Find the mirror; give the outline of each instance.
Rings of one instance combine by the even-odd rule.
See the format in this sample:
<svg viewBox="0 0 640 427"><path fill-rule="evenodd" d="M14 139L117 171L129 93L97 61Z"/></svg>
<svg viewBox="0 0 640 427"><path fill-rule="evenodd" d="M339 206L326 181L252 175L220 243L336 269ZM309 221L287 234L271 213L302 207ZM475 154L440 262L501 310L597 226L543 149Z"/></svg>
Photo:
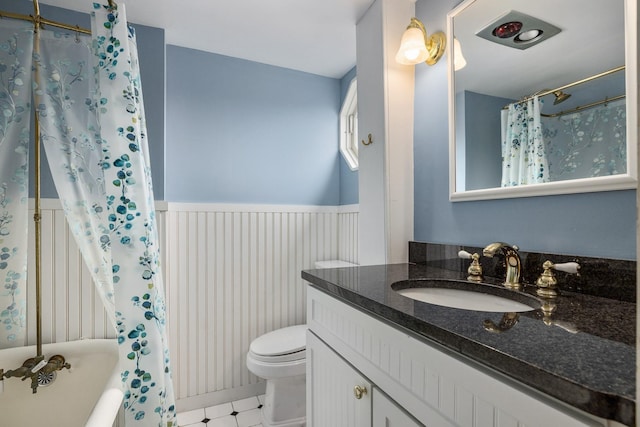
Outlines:
<svg viewBox="0 0 640 427"><path fill-rule="evenodd" d="M635 0L513 0L509 2L498 0L466 0L448 14L447 29L449 71L450 197L451 201L509 198L636 188L637 94L637 17ZM523 160L513 160L513 147L525 147L525 141L533 142L525 162L534 163L531 158L542 159L534 168L533 179L522 178ZM522 116L524 110L535 111L533 97L537 93L540 101L540 115L526 118L519 129L512 119ZM454 37L459 43L467 65L462 69L454 70ZM528 136L517 133L528 126Z"/></svg>

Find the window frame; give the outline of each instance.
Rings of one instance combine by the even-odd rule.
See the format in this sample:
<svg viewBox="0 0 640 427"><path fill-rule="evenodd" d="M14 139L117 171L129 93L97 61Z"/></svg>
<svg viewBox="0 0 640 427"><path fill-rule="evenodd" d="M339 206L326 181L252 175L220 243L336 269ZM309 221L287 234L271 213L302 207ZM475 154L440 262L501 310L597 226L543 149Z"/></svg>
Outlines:
<svg viewBox="0 0 640 427"><path fill-rule="evenodd" d="M352 172L358 170L359 165L358 156L358 123L357 100L357 78L354 78L350 83L341 107L340 114L340 142L339 146L340 152Z"/></svg>

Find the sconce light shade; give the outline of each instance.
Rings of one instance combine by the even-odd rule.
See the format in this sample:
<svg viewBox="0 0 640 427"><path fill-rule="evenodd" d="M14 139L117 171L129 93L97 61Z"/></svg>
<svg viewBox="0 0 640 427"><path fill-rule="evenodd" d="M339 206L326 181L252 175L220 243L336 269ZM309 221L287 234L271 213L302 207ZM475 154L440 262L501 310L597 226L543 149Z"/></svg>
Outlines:
<svg viewBox="0 0 640 427"><path fill-rule="evenodd" d="M456 71L460 70L466 66L466 60L463 55L460 42L459 42L457 38L454 38L454 70Z"/></svg>
<svg viewBox="0 0 640 427"><path fill-rule="evenodd" d="M437 32L428 37L424 25L416 18L411 18L411 22L402 36L400 47L396 56L396 61L401 64L406 65L413 65L421 62L425 62L430 65L434 65L441 58L444 53L446 41L445 35L441 32Z"/></svg>
<svg viewBox="0 0 640 427"><path fill-rule="evenodd" d="M414 65L426 61L429 54L426 48L424 33L419 28L409 27L403 34L400 46L396 56L396 61L401 64L406 65Z"/></svg>

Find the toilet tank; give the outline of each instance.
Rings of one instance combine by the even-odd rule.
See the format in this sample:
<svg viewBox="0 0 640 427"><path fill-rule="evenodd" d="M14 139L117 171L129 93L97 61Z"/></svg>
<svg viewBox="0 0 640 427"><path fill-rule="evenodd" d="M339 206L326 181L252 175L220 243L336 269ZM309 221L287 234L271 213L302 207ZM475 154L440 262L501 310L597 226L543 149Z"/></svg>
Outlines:
<svg viewBox="0 0 640 427"><path fill-rule="evenodd" d="M324 261L316 261L315 264L315 268L318 269L331 268L352 267L359 266L356 264L345 261L339 260L326 260Z"/></svg>

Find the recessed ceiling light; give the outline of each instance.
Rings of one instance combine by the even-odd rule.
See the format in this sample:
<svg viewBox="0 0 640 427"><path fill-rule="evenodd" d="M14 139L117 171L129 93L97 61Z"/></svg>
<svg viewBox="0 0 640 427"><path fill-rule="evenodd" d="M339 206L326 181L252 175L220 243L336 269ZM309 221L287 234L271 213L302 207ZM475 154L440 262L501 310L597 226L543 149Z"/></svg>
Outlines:
<svg viewBox="0 0 640 427"><path fill-rule="evenodd" d="M534 29L526 31L525 31L517 35L514 40L516 42L529 42L533 41L539 37L541 37L543 33L543 31L538 29Z"/></svg>

